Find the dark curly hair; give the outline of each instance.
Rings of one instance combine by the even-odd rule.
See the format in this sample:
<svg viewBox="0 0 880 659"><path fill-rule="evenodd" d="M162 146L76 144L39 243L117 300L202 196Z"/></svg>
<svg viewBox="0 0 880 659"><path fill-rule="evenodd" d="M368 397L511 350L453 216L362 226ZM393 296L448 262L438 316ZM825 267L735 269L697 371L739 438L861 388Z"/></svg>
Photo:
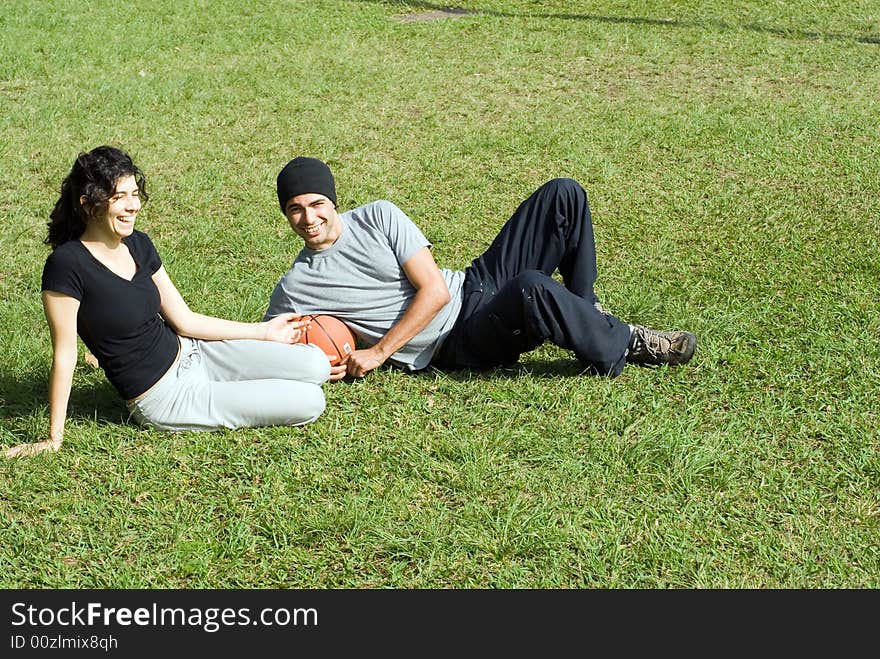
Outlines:
<svg viewBox="0 0 880 659"><path fill-rule="evenodd" d="M119 179L126 176L134 176L138 186L140 199L144 204L148 199L144 175L128 154L117 148L109 146L99 146L90 151L79 154L70 172L62 183L60 195L50 215L50 220L47 224L48 234L43 242L54 249L67 241L79 238L85 230L88 220L106 211Z"/></svg>

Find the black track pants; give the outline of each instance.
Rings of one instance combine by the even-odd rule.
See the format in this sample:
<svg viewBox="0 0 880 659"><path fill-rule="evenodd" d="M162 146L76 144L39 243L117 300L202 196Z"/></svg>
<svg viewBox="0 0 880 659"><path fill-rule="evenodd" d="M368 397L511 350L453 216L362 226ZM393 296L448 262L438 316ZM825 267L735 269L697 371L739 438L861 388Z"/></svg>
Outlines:
<svg viewBox="0 0 880 659"><path fill-rule="evenodd" d="M617 377L623 370L630 331L627 325L596 310L593 305L596 300L593 288L597 276L594 236L587 196L581 185L572 179L554 179L543 185L521 204L503 227L489 248L466 269L463 306L455 325L432 363L442 368L463 368L484 369L516 362L522 353L532 350L547 341L572 351L594 373ZM558 268L563 284L551 276Z"/></svg>

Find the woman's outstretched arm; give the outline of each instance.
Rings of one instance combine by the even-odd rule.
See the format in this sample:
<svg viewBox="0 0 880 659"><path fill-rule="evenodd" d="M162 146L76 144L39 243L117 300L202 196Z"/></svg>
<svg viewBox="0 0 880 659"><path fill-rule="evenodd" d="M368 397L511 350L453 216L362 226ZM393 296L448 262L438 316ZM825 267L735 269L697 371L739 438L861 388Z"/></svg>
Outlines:
<svg viewBox="0 0 880 659"><path fill-rule="evenodd" d="M49 398L50 416L48 440L21 444L6 449L5 456L9 458L30 456L45 451L57 451L62 445L68 404L77 357L77 314L80 302L73 297L52 291L44 291L42 295L44 310L50 332L53 351L53 359L49 381Z"/></svg>
<svg viewBox="0 0 880 659"><path fill-rule="evenodd" d="M249 339L268 340L286 343L297 343L308 323L296 320L297 316L291 313L279 315L269 321L250 323L234 321L201 314L191 310L162 266L152 276L161 296L161 314L168 324L180 335L204 340Z"/></svg>

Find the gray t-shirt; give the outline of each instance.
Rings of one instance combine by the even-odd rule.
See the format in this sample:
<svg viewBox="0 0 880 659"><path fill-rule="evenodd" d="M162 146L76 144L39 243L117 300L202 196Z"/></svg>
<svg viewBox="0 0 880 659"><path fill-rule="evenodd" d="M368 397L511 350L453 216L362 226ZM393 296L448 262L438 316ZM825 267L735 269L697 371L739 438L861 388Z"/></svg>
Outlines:
<svg viewBox="0 0 880 659"><path fill-rule="evenodd" d="M416 292L401 266L420 249L431 244L416 225L392 202L380 200L341 214L342 234L330 248L318 251L304 247L274 289L264 319L268 319L285 312L293 312L300 315L321 313L333 315L345 320L366 345L377 343L404 314ZM427 367L434 353L452 328L461 309L464 272L440 269L451 295L450 301L424 329L389 359L392 363L410 370L418 370Z"/></svg>

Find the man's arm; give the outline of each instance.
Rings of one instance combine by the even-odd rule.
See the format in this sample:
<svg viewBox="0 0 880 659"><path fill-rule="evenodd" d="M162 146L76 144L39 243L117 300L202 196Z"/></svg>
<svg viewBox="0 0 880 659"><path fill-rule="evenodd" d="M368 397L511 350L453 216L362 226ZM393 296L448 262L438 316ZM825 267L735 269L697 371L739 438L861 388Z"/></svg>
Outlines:
<svg viewBox="0 0 880 659"><path fill-rule="evenodd" d="M377 343L369 348L355 351L350 355L345 363L331 368L330 380L338 380L348 375L355 377L362 377L368 372L378 367L426 327L450 300L450 294L442 275L428 247L422 247L402 265L405 275L416 290L416 294L403 315Z"/></svg>

